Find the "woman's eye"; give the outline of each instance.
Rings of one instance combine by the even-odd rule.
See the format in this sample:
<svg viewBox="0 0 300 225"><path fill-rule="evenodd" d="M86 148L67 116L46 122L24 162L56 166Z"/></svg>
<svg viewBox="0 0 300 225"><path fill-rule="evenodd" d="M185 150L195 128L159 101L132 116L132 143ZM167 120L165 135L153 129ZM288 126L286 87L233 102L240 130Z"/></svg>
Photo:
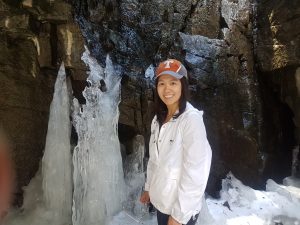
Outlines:
<svg viewBox="0 0 300 225"><path fill-rule="evenodd" d="M161 82L157 84L159 85L157 86L163 86L165 84Z"/></svg>
<svg viewBox="0 0 300 225"><path fill-rule="evenodd" d="M172 84L173 86L178 84L176 83L178 82L173 81L175 82L171 82L171 86Z"/></svg>

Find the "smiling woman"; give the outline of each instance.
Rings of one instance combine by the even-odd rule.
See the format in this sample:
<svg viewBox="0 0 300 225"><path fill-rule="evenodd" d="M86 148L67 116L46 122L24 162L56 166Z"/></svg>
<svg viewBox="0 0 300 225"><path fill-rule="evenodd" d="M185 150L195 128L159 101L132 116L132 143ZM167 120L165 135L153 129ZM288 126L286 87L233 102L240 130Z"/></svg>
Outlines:
<svg viewBox="0 0 300 225"><path fill-rule="evenodd" d="M9 145L7 139L1 130L0 131L0 223L7 213L10 206L12 200L13 184L14 173L13 170L12 163L9 150Z"/></svg>
<svg viewBox="0 0 300 225"><path fill-rule="evenodd" d="M170 75L166 74L165 75L161 75L158 79L157 86L157 90L159 97L167 107L168 109L168 113L165 121L163 122L168 122L175 113L179 106L179 101L181 96L182 86L180 80Z"/></svg>
<svg viewBox="0 0 300 225"><path fill-rule="evenodd" d="M202 204L210 168L212 154L211 149L206 137L206 132L202 117L203 113L192 106L187 100L188 94L187 71L182 63L175 59L171 59L160 63L156 71L156 114L151 125L151 134L149 146L149 154L150 156L147 168L147 178L145 186L145 191L139 200L144 204L150 202L154 205L157 210L157 217L158 225L179 225L183 224L192 225L196 223Z"/></svg>
<svg viewBox="0 0 300 225"><path fill-rule="evenodd" d="M188 81L187 70L178 60L172 59L164 61L160 64L156 71L156 85L155 106L155 110L158 122L162 124L170 120L172 117L175 118L179 117L186 109L187 101L189 97L188 86ZM178 110L178 113L175 111Z"/></svg>

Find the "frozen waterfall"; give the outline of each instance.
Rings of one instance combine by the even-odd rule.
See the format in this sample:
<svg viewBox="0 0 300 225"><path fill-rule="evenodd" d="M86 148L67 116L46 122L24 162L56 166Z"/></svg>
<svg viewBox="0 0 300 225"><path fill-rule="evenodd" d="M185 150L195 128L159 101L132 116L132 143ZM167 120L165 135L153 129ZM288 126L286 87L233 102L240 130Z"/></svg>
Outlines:
<svg viewBox="0 0 300 225"><path fill-rule="evenodd" d="M67 86L65 69L63 63L59 70L55 85L55 89L52 102L50 107L50 111L45 150L40 169L27 187L25 188L24 201L22 209L15 212L10 212L4 223L6 225L71 225L72 187L70 141L70 98Z"/></svg>
<svg viewBox="0 0 300 225"><path fill-rule="evenodd" d="M36 175L25 189L24 202L21 210L11 211L6 220L4 225L86 225L104 225L117 213L122 210L122 204L126 196L126 192L119 141L117 133L117 127L119 114L118 107L120 100L120 84L121 78L113 66L111 60L107 57L105 70L100 66L95 59L90 56L87 49L82 58L90 69L88 80L89 86L84 90L83 94L86 100L86 104L81 106L75 98L73 102L73 123L78 135L78 143L73 152L73 168L70 141L70 94L68 90L64 65L60 67L55 85L55 91L51 105L45 151L40 168ZM73 170L73 181L72 178L72 168Z"/></svg>
<svg viewBox="0 0 300 225"><path fill-rule="evenodd" d="M81 225L85 224L92 225L104 225L111 217L122 209L122 203L125 198L125 188L120 147L117 131L117 126L119 114L118 110L118 106L120 99L120 84L121 78L115 70L109 57L106 60L106 68L104 69L97 63L96 59L92 58L87 49L82 56L82 59L90 69L88 80L89 86L85 88L83 94L86 100L86 104L81 106L75 98L74 103L73 122L78 135L78 144L75 148L73 154L74 174L73 214L72 219L74 225Z"/></svg>
<svg viewBox="0 0 300 225"><path fill-rule="evenodd" d="M65 221L61 224L70 224L71 215L72 195L71 156L70 137L71 124L70 123L70 98L67 86L64 64L62 64L58 73L57 80L55 84L55 92L51 106L45 150L42 162L42 167L43 187L45 203L47 208L54 213L54 217L58 219L58 221Z"/></svg>

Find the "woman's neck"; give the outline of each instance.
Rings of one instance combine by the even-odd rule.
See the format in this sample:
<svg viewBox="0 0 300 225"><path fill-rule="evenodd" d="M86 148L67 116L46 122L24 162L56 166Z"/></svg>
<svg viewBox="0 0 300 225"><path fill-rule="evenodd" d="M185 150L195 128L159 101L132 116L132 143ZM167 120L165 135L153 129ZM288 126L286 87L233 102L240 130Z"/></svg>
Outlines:
<svg viewBox="0 0 300 225"><path fill-rule="evenodd" d="M168 111L167 114L167 118L169 116L173 116L179 108L179 106L177 105L173 105L171 106L167 106Z"/></svg>
<svg viewBox="0 0 300 225"><path fill-rule="evenodd" d="M164 123L167 123L175 114L179 107L178 106L174 106L172 107L168 107L168 110Z"/></svg>

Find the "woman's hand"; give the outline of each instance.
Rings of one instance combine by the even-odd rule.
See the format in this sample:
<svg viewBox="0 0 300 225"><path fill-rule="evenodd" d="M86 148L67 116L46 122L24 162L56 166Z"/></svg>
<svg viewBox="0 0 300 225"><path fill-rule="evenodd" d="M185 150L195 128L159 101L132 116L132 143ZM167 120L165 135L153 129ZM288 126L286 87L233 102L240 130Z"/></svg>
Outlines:
<svg viewBox="0 0 300 225"><path fill-rule="evenodd" d="M171 216L169 216L168 223L167 225L182 225L182 224L178 222Z"/></svg>
<svg viewBox="0 0 300 225"><path fill-rule="evenodd" d="M148 191L144 191L141 196L140 198L140 202L144 204L146 204L150 202L150 198L149 193Z"/></svg>

